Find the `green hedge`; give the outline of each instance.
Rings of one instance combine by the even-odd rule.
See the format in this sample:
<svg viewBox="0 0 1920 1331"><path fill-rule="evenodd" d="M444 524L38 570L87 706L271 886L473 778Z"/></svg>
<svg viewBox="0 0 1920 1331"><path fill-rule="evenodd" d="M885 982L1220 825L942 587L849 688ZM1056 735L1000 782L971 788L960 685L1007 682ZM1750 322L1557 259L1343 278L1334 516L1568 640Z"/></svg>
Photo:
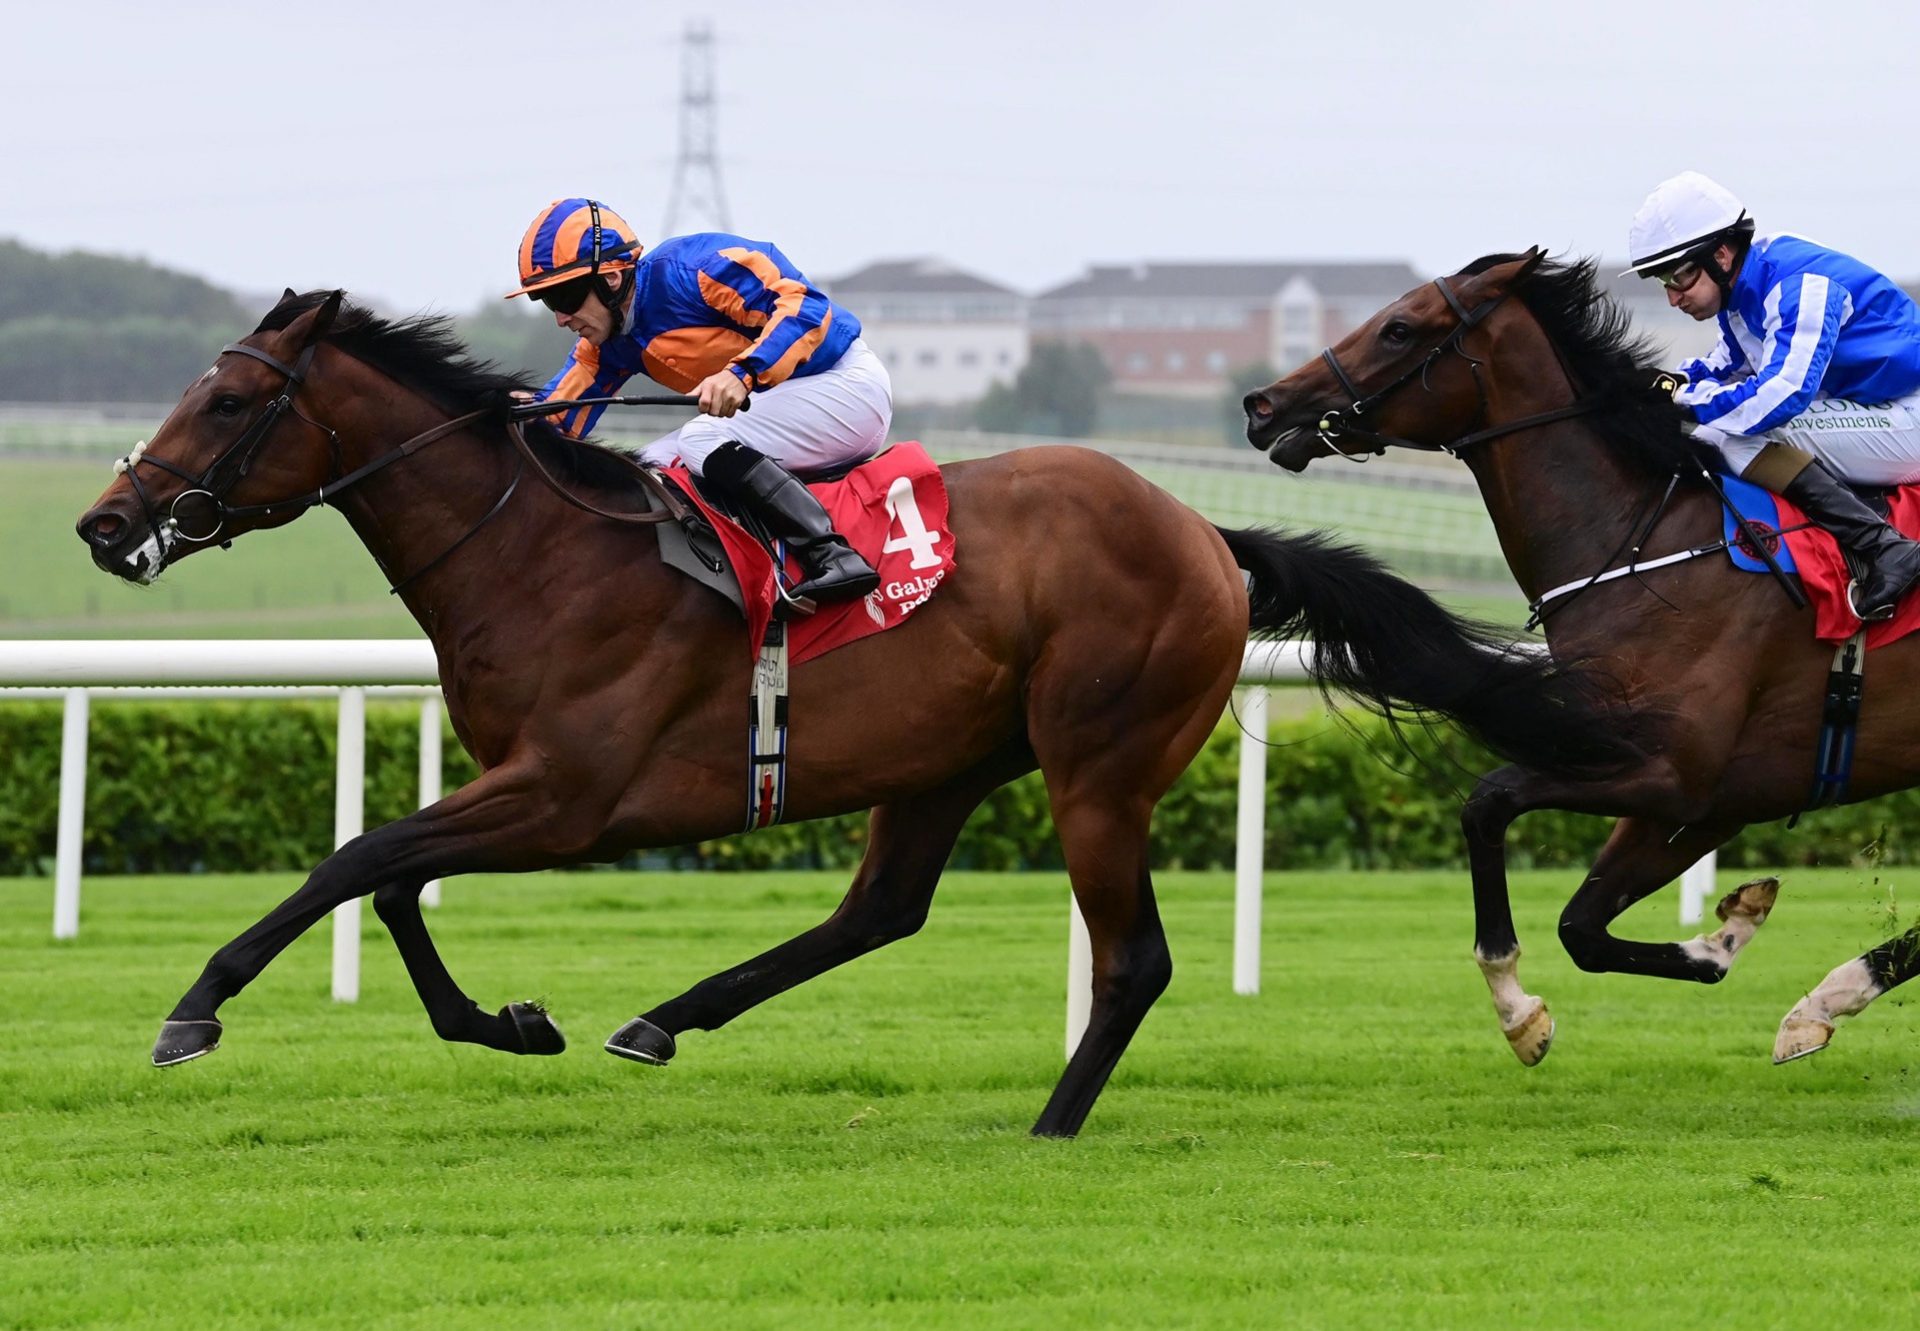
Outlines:
<svg viewBox="0 0 1920 1331"><path fill-rule="evenodd" d="M334 711L332 703L149 703L104 701L92 708L84 851L90 872L242 871L308 868L328 851L332 835ZM1476 772L1492 764L1456 741L1418 736L1423 762L1409 758L1369 719L1354 732L1316 716L1274 726L1267 781L1266 864L1270 869L1462 867L1457 809ZM0 707L0 876L50 872L54 846L61 721L57 702ZM1904 863L1920 856L1898 829L1920 825L1919 790L1808 816L1795 832L1778 823L1747 830L1721 857L1730 866L1845 863L1874 843L1881 863ZM1224 868L1233 863L1238 731L1223 724L1161 805L1155 823L1155 862L1159 867ZM629 864L704 869L853 866L864 848L866 816L853 815L637 856ZM997 791L970 822L955 852L956 866L995 870L1060 866L1040 779L1035 775ZM376 702L367 708L367 823L371 827L412 810L416 783L417 708ZM1514 867L1585 866L1607 832L1607 820L1545 811L1522 818L1508 838ZM449 737L443 779L449 791L473 777L474 765Z"/></svg>

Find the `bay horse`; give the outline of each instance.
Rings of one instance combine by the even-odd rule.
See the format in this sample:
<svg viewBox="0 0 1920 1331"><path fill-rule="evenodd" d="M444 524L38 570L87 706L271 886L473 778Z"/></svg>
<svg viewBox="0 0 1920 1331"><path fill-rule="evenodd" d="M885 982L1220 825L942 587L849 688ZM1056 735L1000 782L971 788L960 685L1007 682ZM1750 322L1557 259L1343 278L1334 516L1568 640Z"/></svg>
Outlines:
<svg viewBox="0 0 1920 1331"><path fill-rule="evenodd" d="M1559 919L1559 939L1580 968L1717 983L1775 904L1777 879L1745 883L1719 903L1719 928L1682 944L1615 938L1608 924L1748 824L1784 818L1807 807L1831 649L1813 638L1813 611L1790 605L1773 579L1736 571L1724 557L1701 558L1589 586L1594 574L1718 541L1723 511L1682 428L1688 418L1655 383L1652 350L1598 286L1594 261L1559 263L1533 251L1486 256L1389 304L1317 359L1244 399L1249 441L1294 473L1323 456L1361 462L1391 446L1454 453L1476 479L1513 577L1536 605L1552 655L1599 665L1646 760L1631 770L1597 779L1542 772L1522 761L1486 775L1462 809L1476 915L1474 950L1513 1050L1529 1066L1544 1056L1554 1028L1544 1002L1522 988L1505 874L1505 830L1527 810L1557 809L1617 817L1609 838ZM1875 650L1846 803L1920 784L1920 702L1907 687L1920 667L1920 636ZM1832 1037L1835 1021L1920 971L1920 930L1911 931L1841 965L1783 1018L1773 1052L1778 1063L1819 1051Z"/></svg>
<svg viewBox="0 0 1920 1331"><path fill-rule="evenodd" d="M753 660L740 614L723 598L666 568L651 534L575 507L637 503L632 457L508 419L510 396L529 384L469 358L440 319L385 320L328 292L288 293L249 337L225 348L77 525L99 568L144 583L181 558L326 503L343 513L433 644L453 729L483 774L439 803L352 840L323 861L289 898L216 953L164 1023L153 1060L165 1066L210 1052L223 1034L217 1011L302 932L344 901L370 893L439 1036L518 1054L558 1054L566 1042L543 1007L515 1002L490 1015L463 993L437 955L417 903L424 882L459 873L532 871L726 835L743 824L744 712ZM1155 805L1213 729L1236 680L1248 634L1313 634L1315 679L1391 709L1397 701L1455 716L1502 753L1565 775L1626 760L1588 684L1575 674L1500 648L1356 551L1309 535L1220 530L1120 464L1092 450L1047 446L953 466L945 472L959 559L937 595L905 623L798 666L791 679L789 817L807 819L872 808L868 848L844 900L825 922L648 1010L608 1040L610 1053L665 1064L684 1030L713 1030L798 983L917 930L962 824L990 791L1037 767L1043 774L1069 877L1093 944L1091 1022L1032 1131L1075 1134L1172 968L1149 877L1149 824ZM529 459L544 484L517 482Z"/></svg>

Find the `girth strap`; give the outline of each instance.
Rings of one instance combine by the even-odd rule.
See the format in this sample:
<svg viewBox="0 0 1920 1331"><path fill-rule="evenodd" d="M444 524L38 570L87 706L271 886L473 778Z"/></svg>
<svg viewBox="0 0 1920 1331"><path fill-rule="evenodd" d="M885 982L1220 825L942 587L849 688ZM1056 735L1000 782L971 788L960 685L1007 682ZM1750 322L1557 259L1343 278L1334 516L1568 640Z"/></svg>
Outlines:
<svg viewBox="0 0 1920 1331"><path fill-rule="evenodd" d="M753 690L749 699L748 728L749 763L746 831L777 824L783 817L788 767L789 637L786 626L777 616L769 620L753 674Z"/></svg>
<svg viewBox="0 0 1920 1331"><path fill-rule="evenodd" d="M1807 806L1811 811L1843 800L1849 783L1864 689L1865 625L1837 650L1827 678L1820 731L1815 750L1815 772Z"/></svg>

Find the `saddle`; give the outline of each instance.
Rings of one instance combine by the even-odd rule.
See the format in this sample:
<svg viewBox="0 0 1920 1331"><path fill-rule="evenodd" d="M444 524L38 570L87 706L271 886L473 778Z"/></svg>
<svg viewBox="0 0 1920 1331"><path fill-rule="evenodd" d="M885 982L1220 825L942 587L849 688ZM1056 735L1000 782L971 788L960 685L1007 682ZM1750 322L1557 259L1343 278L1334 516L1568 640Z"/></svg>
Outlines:
<svg viewBox="0 0 1920 1331"><path fill-rule="evenodd" d="M955 539L948 527L948 496L939 470L920 444L909 441L892 446L874 458L803 478L851 545L881 576L880 586L860 600L827 605L786 625L794 665L902 623L933 595L954 569ZM724 497L704 486L682 466L656 472L685 503L674 521L656 524L663 561L730 601L747 620L749 653L757 653L784 595L782 588L798 580L799 571L780 545L749 525Z"/></svg>
<svg viewBox="0 0 1920 1331"><path fill-rule="evenodd" d="M1839 646L1862 629L1861 621L1852 614L1845 591L1857 573L1833 536L1813 523L1789 501L1751 483L1723 476L1720 481L1727 495L1785 573L1798 574L1816 616L1815 637L1821 641ZM1853 487L1861 498L1905 536L1920 536L1920 486ZM1920 596L1908 595L1891 618L1867 626L1865 642L1869 650L1897 641L1920 628ZM1737 529L1731 513L1722 518L1727 548L1735 566L1754 573L1768 570Z"/></svg>

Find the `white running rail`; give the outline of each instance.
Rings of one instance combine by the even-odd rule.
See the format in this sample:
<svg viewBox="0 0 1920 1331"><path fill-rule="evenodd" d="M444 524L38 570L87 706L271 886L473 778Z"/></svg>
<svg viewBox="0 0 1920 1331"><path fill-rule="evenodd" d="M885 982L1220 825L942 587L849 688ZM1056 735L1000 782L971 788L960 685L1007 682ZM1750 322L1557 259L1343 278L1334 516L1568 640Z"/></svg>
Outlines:
<svg viewBox="0 0 1920 1331"><path fill-rule="evenodd" d="M340 701L335 804L335 845L343 844L364 829L364 704L368 694L420 700L419 802L422 808L440 798L441 707L436 659L424 640L389 640L306 640L0 641L0 698L61 698L64 704L56 849L54 938L78 936L88 723L92 696L162 698L338 696ZM1235 875L1233 986L1238 995L1259 993L1267 745L1243 739L1240 743ZM1296 684L1306 679L1302 642L1257 642L1248 644L1240 675L1239 716L1251 734L1265 735L1269 684ZM1091 956L1078 906L1071 907L1065 1049L1070 1057L1085 1030L1091 1002ZM336 1000L355 1001L359 985L359 902L334 912L332 989ZM1715 859L1710 855L1688 870L1681 885L1680 922L1701 921L1705 896L1713 890ZM439 904L439 883L428 884L424 904Z"/></svg>

